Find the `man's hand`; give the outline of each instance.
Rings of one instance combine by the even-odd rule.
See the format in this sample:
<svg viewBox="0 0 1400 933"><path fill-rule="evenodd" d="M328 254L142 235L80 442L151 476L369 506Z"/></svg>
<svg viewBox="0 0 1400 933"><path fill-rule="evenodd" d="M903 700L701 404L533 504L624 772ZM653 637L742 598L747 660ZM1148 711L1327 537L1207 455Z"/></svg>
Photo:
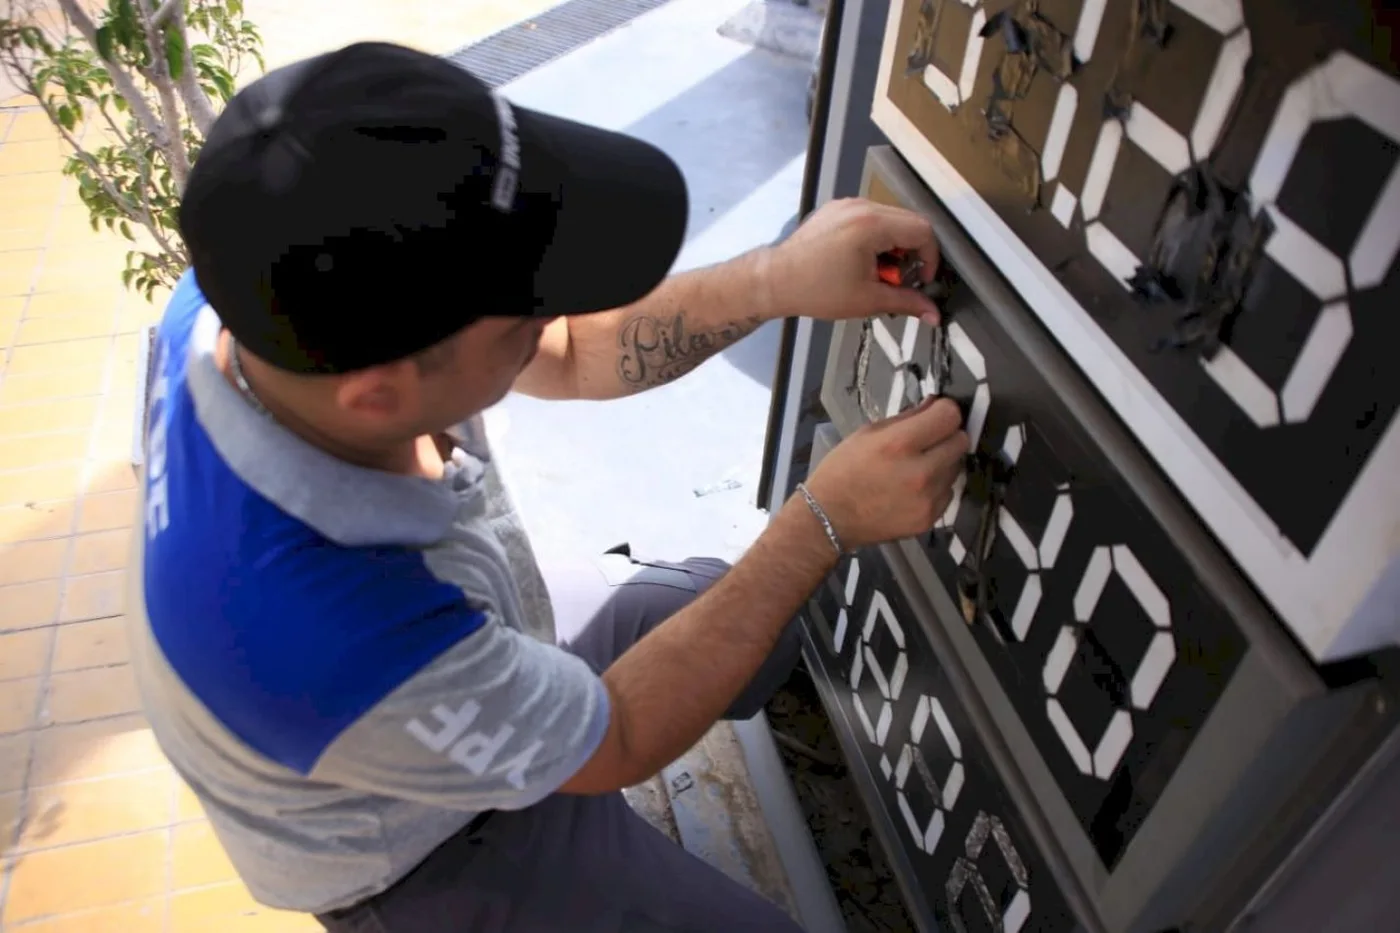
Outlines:
<svg viewBox="0 0 1400 933"><path fill-rule="evenodd" d="M867 317L880 313L925 317L931 324L937 321L936 305L916 289L891 287L879 278L877 256L897 247L922 258L924 281L931 281L939 263L939 250L929 223L917 213L860 199L846 199L829 202L810 215L787 240L772 249L769 259L767 281L772 303L779 316L803 316L827 320Z"/></svg>
<svg viewBox="0 0 1400 933"><path fill-rule="evenodd" d="M915 408L879 422L865 425L830 451L807 481L808 490L826 512L843 547L849 550L928 532L949 505L952 486L962 467L969 443L966 433L960 430L961 412L953 400L929 398Z"/></svg>

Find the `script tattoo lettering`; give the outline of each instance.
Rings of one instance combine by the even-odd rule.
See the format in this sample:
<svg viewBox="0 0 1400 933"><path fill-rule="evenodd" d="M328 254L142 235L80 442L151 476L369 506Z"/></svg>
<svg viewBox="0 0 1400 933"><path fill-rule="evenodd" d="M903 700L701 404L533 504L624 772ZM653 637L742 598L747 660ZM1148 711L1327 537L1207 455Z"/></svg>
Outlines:
<svg viewBox="0 0 1400 933"><path fill-rule="evenodd" d="M696 333L688 329L686 312L682 311L668 318L641 314L626 321L619 332L619 348L618 375L624 384L637 391L665 384L691 371L711 356L755 330L761 321L755 316L727 322L716 328Z"/></svg>

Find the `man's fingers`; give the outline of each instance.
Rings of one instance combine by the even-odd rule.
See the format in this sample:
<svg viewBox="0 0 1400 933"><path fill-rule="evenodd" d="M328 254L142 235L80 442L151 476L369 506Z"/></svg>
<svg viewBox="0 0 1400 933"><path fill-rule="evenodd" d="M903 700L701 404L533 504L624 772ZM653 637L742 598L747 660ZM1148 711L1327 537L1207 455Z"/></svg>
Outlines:
<svg viewBox="0 0 1400 933"><path fill-rule="evenodd" d="M921 404L886 421L889 430L898 434L902 440L907 440L916 450L930 450L958 434L962 419L961 411L958 405L949 398L925 398ZM965 435L962 442L966 446Z"/></svg>
<svg viewBox="0 0 1400 933"><path fill-rule="evenodd" d="M922 277L925 282L931 281L939 265L941 254L930 223L919 214L903 209L870 202L869 207L875 220L870 226L864 247L874 255L896 249L917 253L922 262Z"/></svg>
<svg viewBox="0 0 1400 933"><path fill-rule="evenodd" d="M919 289L894 286L881 282L872 284L868 299L862 301L862 307L869 307L872 313L879 313L909 317L919 317L926 323L936 326L941 318L937 305Z"/></svg>

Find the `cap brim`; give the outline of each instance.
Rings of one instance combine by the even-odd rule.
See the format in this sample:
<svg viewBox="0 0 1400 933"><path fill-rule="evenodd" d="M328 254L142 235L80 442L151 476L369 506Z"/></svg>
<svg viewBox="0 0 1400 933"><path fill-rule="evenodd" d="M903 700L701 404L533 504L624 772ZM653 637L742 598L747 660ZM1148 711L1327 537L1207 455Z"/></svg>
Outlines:
<svg viewBox="0 0 1400 933"><path fill-rule="evenodd" d="M677 165L661 150L636 138L521 108L514 108L525 154L549 152L548 163L538 175L524 164L520 178L522 193L543 186L558 200L554 232L534 276L534 299L538 314L549 316L595 312L629 305L650 293L668 274L684 241L689 209L685 181Z"/></svg>

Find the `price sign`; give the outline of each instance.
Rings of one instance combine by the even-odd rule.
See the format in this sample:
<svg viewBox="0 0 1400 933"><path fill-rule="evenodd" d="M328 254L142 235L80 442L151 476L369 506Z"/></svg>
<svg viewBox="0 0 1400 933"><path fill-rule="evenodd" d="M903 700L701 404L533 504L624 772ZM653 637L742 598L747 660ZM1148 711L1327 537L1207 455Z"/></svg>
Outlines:
<svg viewBox="0 0 1400 933"><path fill-rule="evenodd" d="M1229 846L1211 837L1225 819L1238 843L1278 816L1270 794L1304 793L1320 760L1315 740L1298 732L1294 719L1349 715L1209 535L1028 309L893 150L878 147L867 155L863 194L929 215L955 280L944 302L948 371L939 371L941 393L960 403L973 451L948 507L930 535L895 546L927 613L917 620L943 669L959 672L964 706L974 707L1010 757L995 760L1034 826L1042 819L1054 844L1045 858L1071 862L1070 902L1093 901L1107 930L1186 924L1204 887L1191 872L1232 865ZM836 327L823 384L822 403L841 434L916 404L929 390L932 348L928 327L917 321L883 317ZM874 662L863 654L851 663L866 691L852 708L852 726L884 743L898 719L894 692L919 674L912 655ZM832 602L822 613L833 621L827 641L833 653L848 650L851 624ZM945 776L929 762L933 779L957 788L962 774L950 758ZM898 776L898 757L871 766ZM1259 768L1284 779L1259 784ZM822 599L855 598L839 587Z"/></svg>
<svg viewBox="0 0 1400 933"><path fill-rule="evenodd" d="M1400 333L1393 309L1400 301L1400 86L1391 63L1367 44L1369 8L1260 0L908 0L892 3L874 109L876 122L1052 333L1315 658L1326 659L1375 648L1400 636L1376 594L1383 575L1400 573L1400 545L1392 532L1400 521L1400 381L1384 358Z"/></svg>
<svg viewBox="0 0 1400 933"><path fill-rule="evenodd" d="M1018 812L987 759L978 737L879 552L868 551L847 559L817 595L812 611L830 637L823 661L834 685L833 698L850 724L882 805L888 812L941 928L967 933L971 931L1071 931L1077 925L1041 855L1030 842Z"/></svg>

